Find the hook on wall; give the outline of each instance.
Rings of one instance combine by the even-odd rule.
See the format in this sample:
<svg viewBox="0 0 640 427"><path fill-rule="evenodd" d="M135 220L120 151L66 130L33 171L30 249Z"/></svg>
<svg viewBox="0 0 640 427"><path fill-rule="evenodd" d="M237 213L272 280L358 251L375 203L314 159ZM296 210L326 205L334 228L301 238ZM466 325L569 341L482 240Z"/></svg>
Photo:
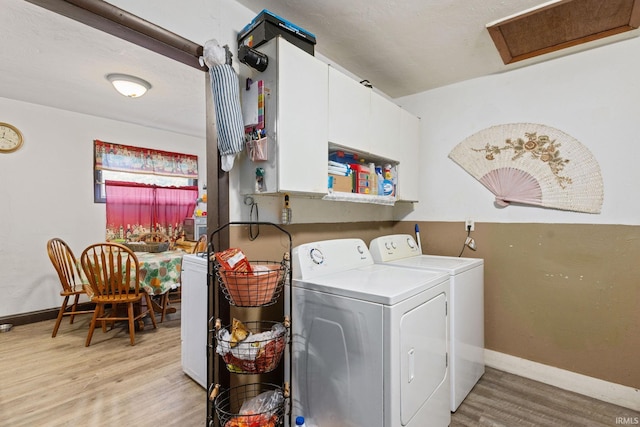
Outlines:
<svg viewBox="0 0 640 427"><path fill-rule="evenodd" d="M259 223L259 218L258 206L253 197L249 196L245 196L244 200L244 204L250 207L250 222L254 222ZM260 232L258 223L254 226L256 227L254 232L253 225L249 225L249 240L251 241L255 240L258 236Z"/></svg>

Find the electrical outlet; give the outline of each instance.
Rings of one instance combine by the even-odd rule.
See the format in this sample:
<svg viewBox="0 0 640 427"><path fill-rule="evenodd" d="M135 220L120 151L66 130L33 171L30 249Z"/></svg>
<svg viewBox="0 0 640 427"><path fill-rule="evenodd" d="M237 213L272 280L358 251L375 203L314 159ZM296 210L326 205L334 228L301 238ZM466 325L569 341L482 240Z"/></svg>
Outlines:
<svg viewBox="0 0 640 427"><path fill-rule="evenodd" d="M466 219L465 224L465 231L474 231L475 227L475 224L473 219Z"/></svg>

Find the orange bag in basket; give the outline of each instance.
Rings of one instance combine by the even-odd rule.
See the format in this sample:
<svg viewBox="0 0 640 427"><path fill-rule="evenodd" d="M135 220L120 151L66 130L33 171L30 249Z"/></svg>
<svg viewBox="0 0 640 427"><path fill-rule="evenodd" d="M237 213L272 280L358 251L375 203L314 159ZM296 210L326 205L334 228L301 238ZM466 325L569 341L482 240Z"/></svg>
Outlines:
<svg viewBox="0 0 640 427"><path fill-rule="evenodd" d="M249 261L244 254L239 248L231 248L214 254L223 271L226 272L232 271L237 272L253 272Z"/></svg>

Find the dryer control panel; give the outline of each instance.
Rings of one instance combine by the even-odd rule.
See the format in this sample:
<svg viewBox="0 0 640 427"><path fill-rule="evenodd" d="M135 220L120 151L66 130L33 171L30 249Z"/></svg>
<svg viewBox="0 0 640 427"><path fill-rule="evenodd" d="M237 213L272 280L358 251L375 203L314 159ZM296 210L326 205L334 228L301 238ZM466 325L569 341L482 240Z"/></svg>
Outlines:
<svg viewBox="0 0 640 427"><path fill-rule="evenodd" d="M400 259L422 255L419 247L413 236L406 234L397 234L393 235L389 235L376 238L371 241L369 249L375 262L388 262Z"/></svg>

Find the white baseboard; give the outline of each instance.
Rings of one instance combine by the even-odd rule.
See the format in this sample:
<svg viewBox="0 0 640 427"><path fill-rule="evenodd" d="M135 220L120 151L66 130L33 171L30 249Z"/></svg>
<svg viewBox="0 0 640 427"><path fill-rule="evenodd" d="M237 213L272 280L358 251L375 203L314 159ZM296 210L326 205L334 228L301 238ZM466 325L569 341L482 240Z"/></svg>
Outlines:
<svg viewBox="0 0 640 427"><path fill-rule="evenodd" d="M613 383L554 367L491 350L485 349L485 364L490 367L547 384L563 389L638 411L640 411L640 390L635 388Z"/></svg>

